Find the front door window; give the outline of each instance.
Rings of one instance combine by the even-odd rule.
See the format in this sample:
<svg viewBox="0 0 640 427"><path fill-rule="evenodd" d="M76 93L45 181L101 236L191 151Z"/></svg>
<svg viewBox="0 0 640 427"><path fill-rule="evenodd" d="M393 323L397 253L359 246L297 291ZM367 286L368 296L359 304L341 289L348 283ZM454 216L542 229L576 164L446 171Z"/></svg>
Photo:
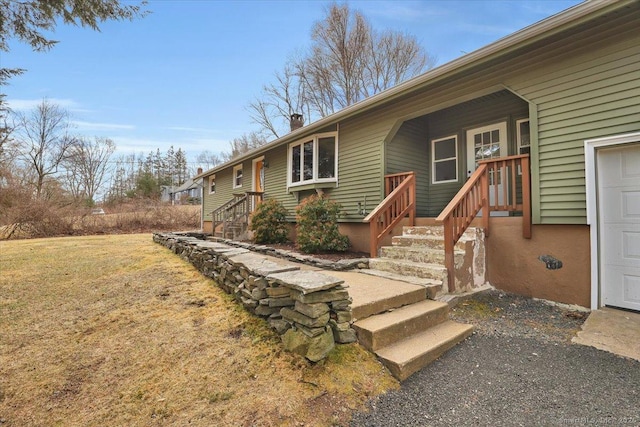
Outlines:
<svg viewBox="0 0 640 427"><path fill-rule="evenodd" d="M507 126L506 122L503 122L468 130L466 134L468 177L476 170L479 161L495 158L504 157L508 156L507 137ZM500 205L504 205L505 201L504 184L503 174L497 171L493 171L489 176L489 201L492 206ZM508 212L491 212L491 216L497 216L508 215Z"/></svg>

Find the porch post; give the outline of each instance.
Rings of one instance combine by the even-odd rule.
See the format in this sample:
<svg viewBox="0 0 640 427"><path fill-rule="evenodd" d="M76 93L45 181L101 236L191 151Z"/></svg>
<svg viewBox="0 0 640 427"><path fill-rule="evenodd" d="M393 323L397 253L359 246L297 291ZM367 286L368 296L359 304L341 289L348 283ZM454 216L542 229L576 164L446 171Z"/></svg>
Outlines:
<svg viewBox="0 0 640 427"><path fill-rule="evenodd" d="M490 215L489 196L489 182L488 178L489 174L489 167L482 175L481 178L481 185L482 209L483 213L482 218L482 222L485 234L485 238L489 236L489 219Z"/></svg>
<svg viewBox="0 0 640 427"><path fill-rule="evenodd" d="M453 220L452 216L447 216L443 223L444 229L444 246L445 262L445 266L447 270L448 278L448 292L453 293L455 290L455 282L454 259L454 249L453 226L452 222Z"/></svg>
<svg viewBox="0 0 640 427"><path fill-rule="evenodd" d="M531 238L532 229L531 220L531 198L530 175L529 157L524 157L521 159L522 179L522 191L523 213L523 237L529 239Z"/></svg>

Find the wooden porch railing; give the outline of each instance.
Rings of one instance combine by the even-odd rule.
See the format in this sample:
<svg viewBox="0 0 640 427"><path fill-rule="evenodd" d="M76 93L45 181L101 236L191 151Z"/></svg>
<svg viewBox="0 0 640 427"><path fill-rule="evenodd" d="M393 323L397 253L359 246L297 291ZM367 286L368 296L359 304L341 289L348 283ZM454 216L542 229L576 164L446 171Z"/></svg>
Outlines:
<svg viewBox="0 0 640 427"><path fill-rule="evenodd" d="M410 225L415 225L416 201L416 181L414 172L409 172L405 173L389 175L385 176L385 198L363 221L370 224L370 257L377 257L378 248L383 237L391 231L404 217L409 216Z"/></svg>
<svg viewBox="0 0 640 427"><path fill-rule="evenodd" d="M254 211L256 207L263 199L263 192L247 192L240 194L234 194L233 198L212 212L212 228L214 235L218 226L222 225L222 234L225 238L228 230L232 227L240 227L242 232L247 229L249 221L249 215Z"/></svg>
<svg viewBox="0 0 640 427"><path fill-rule="evenodd" d="M442 222L444 227L445 265L448 271L449 279L449 292L453 291L455 287L454 246L477 215L482 210L482 226L485 232L485 236L489 237L489 219L491 211L522 212L523 220L523 237L531 239L531 206L529 154L485 160L479 162L479 166L456 195L439 215L437 221ZM520 172L521 203L518 203L518 179ZM499 185L493 185L490 189L490 180Z"/></svg>

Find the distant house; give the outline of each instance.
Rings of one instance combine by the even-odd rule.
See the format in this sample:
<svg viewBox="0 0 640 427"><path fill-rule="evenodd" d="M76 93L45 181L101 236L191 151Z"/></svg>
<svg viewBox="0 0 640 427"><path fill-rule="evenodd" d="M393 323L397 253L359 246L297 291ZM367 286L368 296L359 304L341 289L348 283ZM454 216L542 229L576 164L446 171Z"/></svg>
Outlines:
<svg viewBox="0 0 640 427"><path fill-rule="evenodd" d="M202 186L203 181L201 178L197 179L188 178L181 186L172 188L169 192L169 199L174 204L201 204Z"/></svg>
<svg viewBox="0 0 640 427"><path fill-rule="evenodd" d="M349 235L353 248L370 252L372 257L408 224L444 224L445 262L449 276L456 274L453 255L456 239L470 222L486 230L486 278L493 286L526 295L595 308L608 304L640 311L640 86L640 1L623 0L582 3L381 93L292 132L234 160L197 175L204 182L203 230L212 233L222 230L231 210L246 216L262 198L274 198L284 203L293 222L295 206L309 194L324 194L342 205L341 231ZM449 285L452 292L462 289Z"/></svg>

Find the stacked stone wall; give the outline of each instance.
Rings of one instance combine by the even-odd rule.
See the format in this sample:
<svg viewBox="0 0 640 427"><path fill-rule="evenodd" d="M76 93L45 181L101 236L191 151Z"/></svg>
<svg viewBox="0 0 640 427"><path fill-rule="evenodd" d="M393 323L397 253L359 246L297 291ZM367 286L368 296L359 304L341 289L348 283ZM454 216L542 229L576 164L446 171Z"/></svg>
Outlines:
<svg viewBox="0 0 640 427"><path fill-rule="evenodd" d="M342 280L318 271L302 271L298 266L241 248L218 242L206 240L205 236L197 233L155 233L153 239L195 266L202 274L212 279L224 290L230 294L250 312L265 319L280 334L286 349L298 353L315 362L325 358L336 343L348 343L356 341L355 331L351 328L351 300Z"/></svg>

